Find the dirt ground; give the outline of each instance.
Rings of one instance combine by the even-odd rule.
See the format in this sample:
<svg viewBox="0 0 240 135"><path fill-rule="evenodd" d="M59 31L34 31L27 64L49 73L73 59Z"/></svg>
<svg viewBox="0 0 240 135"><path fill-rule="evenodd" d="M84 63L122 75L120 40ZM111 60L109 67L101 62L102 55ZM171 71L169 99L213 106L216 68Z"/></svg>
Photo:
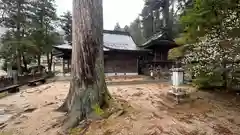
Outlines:
<svg viewBox="0 0 240 135"><path fill-rule="evenodd" d="M166 93L170 88L169 84L165 83L130 85L112 85L108 86L110 92L116 99L127 103L129 106L122 115L115 117L111 117L107 119L92 122L86 132L87 135L236 135L240 134L240 109L238 99L238 97L229 95L208 93L196 91L191 93L191 100L183 104L177 105L165 98ZM39 86L34 88L30 88L23 90L19 93L0 99L0 129L2 133L1 135L58 135L61 128L61 122L65 114L61 113L55 111L62 103L69 89L69 82L64 82L55 82Z"/></svg>

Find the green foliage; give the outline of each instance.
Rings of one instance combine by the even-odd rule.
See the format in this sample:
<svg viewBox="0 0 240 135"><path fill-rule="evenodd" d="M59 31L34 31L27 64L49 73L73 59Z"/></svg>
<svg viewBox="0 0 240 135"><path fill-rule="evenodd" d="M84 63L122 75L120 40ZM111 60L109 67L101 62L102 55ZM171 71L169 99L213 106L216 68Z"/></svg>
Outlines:
<svg viewBox="0 0 240 135"><path fill-rule="evenodd" d="M54 29L51 23L53 23L53 21L57 20L56 11L56 9L54 5L54 0L39 0L32 3L32 4L34 7L34 11L33 9L34 16L32 16L32 26L33 24L31 35L30 35L32 40L33 40L38 52L38 54L41 54L43 52L48 51L52 49L49 39L50 34L49 33Z"/></svg>
<svg viewBox="0 0 240 135"><path fill-rule="evenodd" d="M185 46L181 45L183 46L180 46L176 48L171 49L168 54L168 59L173 60L178 59L176 58L180 58L184 56L184 52Z"/></svg>
<svg viewBox="0 0 240 135"><path fill-rule="evenodd" d="M200 37L205 36L203 35L213 33L217 32L220 34L220 33L225 34L224 36L235 33L239 32L239 28L234 28L226 30L226 28L224 27L234 26L238 17L237 17L240 10L239 9L239 1L237 0L194 0L194 4L193 7L189 7L185 10L184 14L180 17L180 21L183 27L185 32L184 35L186 37L189 42L195 41ZM229 21L226 25L226 18L229 18ZM235 17L231 15L235 14L236 12L237 16ZM238 35L236 34L235 34L236 37Z"/></svg>
<svg viewBox="0 0 240 135"><path fill-rule="evenodd" d="M187 51L188 43L192 43L191 42L185 34L178 34L180 35L176 38L175 39L176 44L180 45L179 46L179 47L171 49L168 54L168 58L173 60L179 58L184 57L184 56L186 49Z"/></svg>
<svg viewBox="0 0 240 135"><path fill-rule="evenodd" d="M228 76L231 76L235 73L232 71L228 71L230 66L233 71L239 68L235 62L239 60L239 41L240 24L239 20L240 10L240 0L194 0L193 6L185 9L185 11L180 18L181 23L184 29L184 33L180 34L180 40L177 41L183 44L189 44L183 51L185 55L184 61L188 70L195 76L194 83L199 88L203 88L222 87L226 88L229 81L231 82Z"/></svg>
<svg viewBox="0 0 240 135"><path fill-rule="evenodd" d="M131 35L133 38L133 39L137 45L140 45L144 43L145 41L145 37L144 39L143 34L141 30L140 23L141 23L139 19L139 18L135 19L130 25L128 31Z"/></svg>
<svg viewBox="0 0 240 135"><path fill-rule="evenodd" d="M1 24L7 28L18 28L17 32L19 32L19 28L21 28L26 27L29 23L30 22L26 19L29 19L30 11L30 3L26 0L0 0L0 5L1 5L0 9L0 13L2 13L1 19L0 20Z"/></svg>
<svg viewBox="0 0 240 135"><path fill-rule="evenodd" d="M196 79L193 80L194 85L198 88L201 89L219 88L225 86L223 85L224 81L222 76L222 72L216 72L210 71L208 72L200 71L200 75L199 73L197 77L196 75Z"/></svg>
<svg viewBox="0 0 240 135"><path fill-rule="evenodd" d="M148 39L150 38L155 34L161 31L164 33L169 33L167 34L171 37L173 37L173 33L175 36L178 29L178 25L174 25L172 24L177 24L177 19L175 15L174 17L174 8L171 8L170 4L174 5L175 3L174 1L164 0L166 1L152 0L147 0L149 1L145 1L145 5L143 9L142 10L141 16L142 20L142 26L144 38Z"/></svg>
<svg viewBox="0 0 240 135"><path fill-rule="evenodd" d="M72 128L69 133L71 135L79 135L81 133L82 129L80 128Z"/></svg>
<svg viewBox="0 0 240 135"><path fill-rule="evenodd" d="M22 48L21 50L22 42L23 40L27 40L24 38L26 37L25 34L28 30L27 29L31 22L30 20L31 10L31 4L26 0L0 0L0 6L1 4L0 11L1 15L0 20L1 25L4 27L9 29L12 33L11 37L12 39L7 41L12 45L14 45L14 49L13 50L15 53L15 61L16 61L19 73L20 73L21 69L20 68L21 62L21 58Z"/></svg>
<svg viewBox="0 0 240 135"><path fill-rule="evenodd" d="M181 26L179 22L179 17L174 14L179 11L174 11L174 7L170 9L170 7L175 5L173 4L177 2L176 1L172 3L169 1L165 1L165 2L157 0L147 0L149 1L145 1L145 5L140 15L130 24L129 28L126 27L127 31L129 31L137 45L141 45L145 42L155 34L160 32L167 33L170 38L177 37L178 33L182 31ZM187 5L191 0L177 0L181 3L179 8L183 9L183 6ZM169 5L172 4L171 6Z"/></svg>
<svg viewBox="0 0 240 135"><path fill-rule="evenodd" d="M64 13L60 18L61 25L60 23L60 25L63 30L64 30L66 37L65 35L65 40L68 41L69 44L72 44L72 16L71 12L67 11L69 12Z"/></svg>
<svg viewBox="0 0 240 135"><path fill-rule="evenodd" d="M14 65L17 63L17 67L20 68L22 63L26 69L27 65L35 61L34 60L38 55L39 59L41 57L39 56L51 53L52 46L62 42L59 34L55 32L54 23L57 20L56 11L54 0L40 0L36 1L22 0L0 0L0 14L1 12L0 22L3 27L8 28L8 30L1 38L1 43L0 58L5 60Z"/></svg>
<svg viewBox="0 0 240 135"><path fill-rule="evenodd" d="M104 112L98 104L96 104L92 106L92 108L95 114L99 116L101 116L105 113Z"/></svg>

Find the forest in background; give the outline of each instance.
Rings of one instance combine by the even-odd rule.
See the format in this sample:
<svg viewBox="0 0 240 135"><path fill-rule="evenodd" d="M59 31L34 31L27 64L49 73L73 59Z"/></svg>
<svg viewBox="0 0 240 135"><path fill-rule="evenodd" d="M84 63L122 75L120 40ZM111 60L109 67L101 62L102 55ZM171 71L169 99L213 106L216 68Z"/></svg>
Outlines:
<svg viewBox="0 0 240 135"><path fill-rule="evenodd" d="M181 36L181 34L184 30L183 26L181 24L181 17L184 13L184 12L187 7L191 7L193 4L193 0L146 0L143 8L139 16L136 17L133 22L129 25L127 25L122 28L121 27L117 22L113 30L117 30L130 32L131 35L135 41L137 45L141 45L149 39L154 35L156 34L167 33L170 38L175 39L176 42L180 45L184 44L179 37ZM169 59L174 59L183 55L179 49L173 49L171 54L170 55Z"/></svg>
<svg viewBox="0 0 240 135"><path fill-rule="evenodd" d="M117 22L114 30L122 30L130 32L135 41L138 45L142 44L152 36L155 34L166 33L180 46L169 51L169 59L178 59L180 58L184 66L187 75L186 79L190 80L199 88L209 89L210 88L219 88L237 90L239 89L240 73L239 65L240 61L240 56L239 39L240 33L239 21L240 9L240 0L164 0L160 1L158 0L147 0L141 14L128 26L121 28Z"/></svg>
<svg viewBox="0 0 240 135"><path fill-rule="evenodd" d="M51 71L52 64L53 58L52 49L54 45L63 44L65 39L65 41L71 41L69 36L65 36L59 33L59 27L63 29L66 34L72 25L68 26L72 22L67 22L70 20L68 12L61 16L56 16L56 7L55 0L40 0L36 1L22 0L0 0L0 24L6 31L1 37L1 46L0 57L4 62L3 67L2 67L5 71L8 65L13 67L13 69L17 69L20 74L27 71L29 66L33 64L40 66L41 62L41 56L46 56L47 60L47 67L48 71Z"/></svg>
<svg viewBox="0 0 240 135"><path fill-rule="evenodd" d="M233 87L238 88L238 83L240 79L239 68L240 53L239 46L239 26L240 0L151 0L147 0L143 9L140 15L136 17L130 25L122 27L117 23L114 30L129 31L137 44L140 45L150 38L155 34L166 33L180 46L169 51L169 59L181 58L186 72L190 74L192 81L200 88L219 87L228 88ZM41 56L47 56L48 69L51 70L52 62L52 46L64 43L64 40L71 44L72 34L72 12L67 12L60 16L56 16L56 6L54 0L40 0L36 1L18 0L0 0L0 24L9 30L1 37L1 47L0 58L5 61L5 69L7 62L14 66L20 72L24 70L33 63L40 65ZM57 30L60 26L65 32L64 38Z"/></svg>

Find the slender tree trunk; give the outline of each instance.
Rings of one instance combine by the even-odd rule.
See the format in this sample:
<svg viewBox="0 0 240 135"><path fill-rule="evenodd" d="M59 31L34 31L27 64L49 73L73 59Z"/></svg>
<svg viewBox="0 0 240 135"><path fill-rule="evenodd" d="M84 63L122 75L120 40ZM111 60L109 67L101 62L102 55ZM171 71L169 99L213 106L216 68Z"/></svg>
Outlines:
<svg viewBox="0 0 240 135"><path fill-rule="evenodd" d="M227 88L227 83L228 85L227 81L228 82L227 76L226 65L226 61L223 61L222 65L224 72L222 73L223 81L223 87L225 91Z"/></svg>
<svg viewBox="0 0 240 135"><path fill-rule="evenodd" d="M52 70L52 53L47 53L47 59L48 71L51 72Z"/></svg>
<svg viewBox="0 0 240 135"><path fill-rule="evenodd" d="M66 128L70 128L76 126L78 122L88 117L93 110L93 106L98 106L100 107L108 103L110 96L107 89L105 81L105 77L103 67L103 48L102 50L103 36L102 32L103 30L102 1L102 0L73 0L73 39L72 62L72 71L71 69L72 78L68 95L61 109L68 112L68 118L65 124Z"/></svg>
<svg viewBox="0 0 240 135"><path fill-rule="evenodd" d="M53 59L53 55L51 51L50 56L50 68L51 66L50 71L52 71Z"/></svg>
<svg viewBox="0 0 240 135"><path fill-rule="evenodd" d="M17 60L16 61L17 66L18 74L21 74L22 73L21 68L21 59L20 48L21 42L20 44L21 38L21 30L20 32L21 27L20 20L21 22L20 18L21 20L20 15L21 5L21 1L18 1L17 4L17 21L16 23L17 27L16 25L17 31L17 39L18 43L16 49Z"/></svg>
<svg viewBox="0 0 240 135"><path fill-rule="evenodd" d="M165 22L165 26L164 27L166 28L164 28L167 32L169 35L170 37L171 35L170 26L171 28L170 24L169 17L169 3L170 5L169 0L165 0L165 4L163 10L163 15Z"/></svg>
<svg viewBox="0 0 240 135"><path fill-rule="evenodd" d="M39 54L38 53L37 58L38 70L38 72L41 72L41 66L40 68L41 64L41 55Z"/></svg>
<svg viewBox="0 0 240 135"><path fill-rule="evenodd" d="M17 65L18 74L22 74L21 63L21 58L20 49L17 48L17 52L16 50L17 56L16 62L17 61L16 63ZM18 45L20 45L19 43Z"/></svg>
<svg viewBox="0 0 240 135"><path fill-rule="evenodd" d="M25 70L24 68L25 72L27 72L27 62L25 58L24 54L22 54L22 60Z"/></svg>

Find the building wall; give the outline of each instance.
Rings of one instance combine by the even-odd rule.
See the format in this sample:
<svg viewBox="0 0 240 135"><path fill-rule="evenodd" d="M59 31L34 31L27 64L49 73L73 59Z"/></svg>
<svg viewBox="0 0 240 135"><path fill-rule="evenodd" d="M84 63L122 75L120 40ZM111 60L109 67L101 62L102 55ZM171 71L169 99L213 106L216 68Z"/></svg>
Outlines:
<svg viewBox="0 0 240 135"><path fill-rule="evenodd" d="M157 48L153 50L154 56L153 60L158 61L163 61L168 60L168 53L169 49L161 48Z"/></svg>
<svg viewBox="0 0 240 135"><path fill-rule="evenodd" d="M169 48L163 47L159 46L161 47L157 47L149 48L153 51L147 55L141 57L140 64L140 69L142 74L146 75L150 75L150 71L152 70L167 71L165 70L170 69L173 63L174 62L169 61L168 58L168 54Z"/></svg>
<svg viewBox="0 0 240 135"><path fill-rule="evenodd" d="M138 56L133 54L127 53L121 53L117 52L119 53L105 54L104 63L104 69L107 76L120 75L138 75L137 57Z"/></svg>

